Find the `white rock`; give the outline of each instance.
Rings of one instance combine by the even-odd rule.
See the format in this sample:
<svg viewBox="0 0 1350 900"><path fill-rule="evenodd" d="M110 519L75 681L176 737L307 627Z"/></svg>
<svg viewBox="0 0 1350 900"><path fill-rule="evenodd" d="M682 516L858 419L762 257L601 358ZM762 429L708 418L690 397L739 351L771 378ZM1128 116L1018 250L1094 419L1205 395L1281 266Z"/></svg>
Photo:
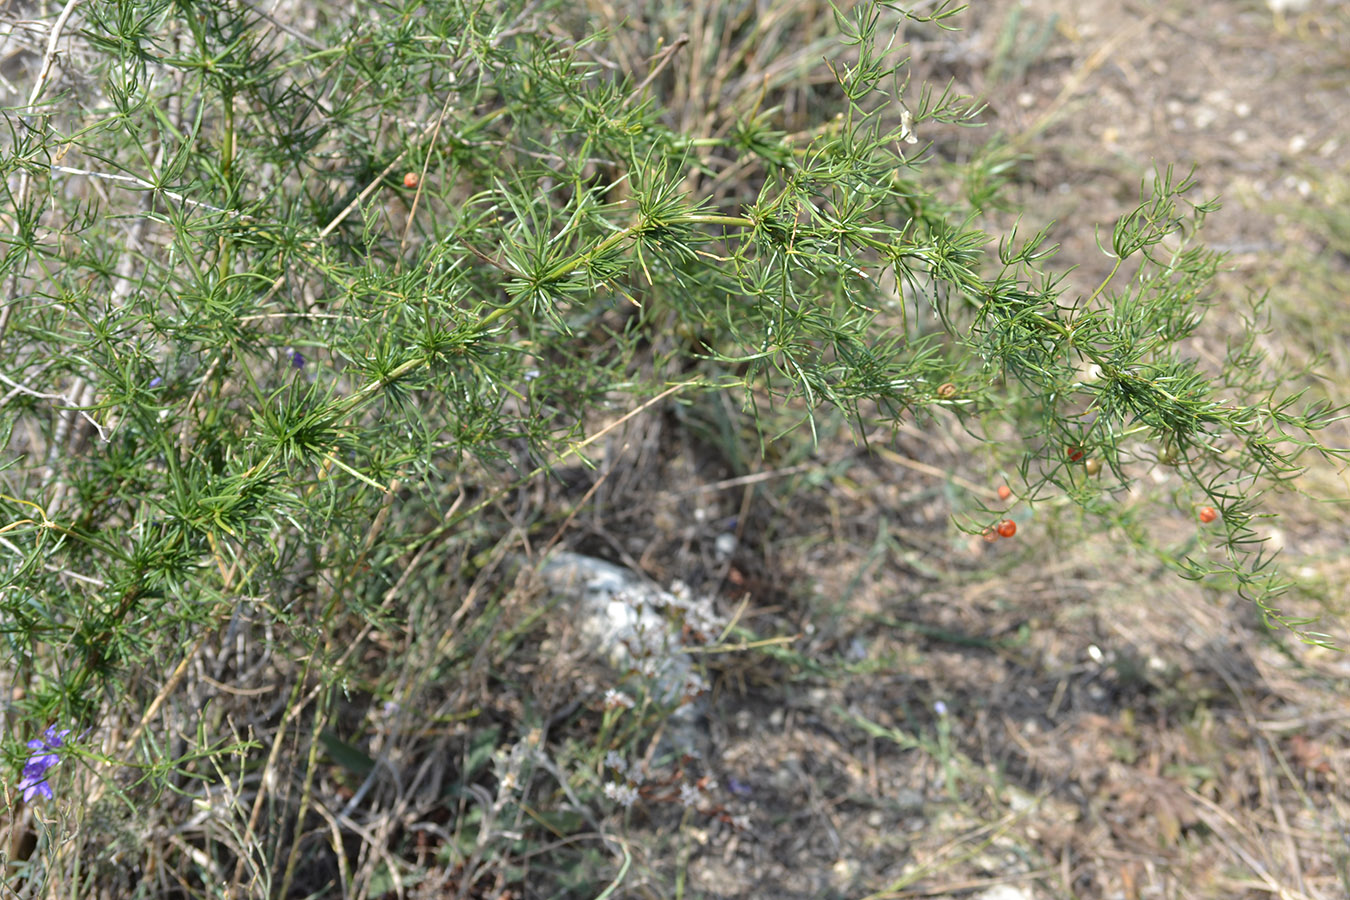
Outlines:
<svg viewBox="0 0 1350 900"><path fill-rule="evenodd" d="M996 886L976 895L976 900L1034 900L1032 893L1026 888L1006 884Z"/></svg>
<svg viewBox="0 0 1350 900"><path fill-rule="evenodd" d="M700 635L711 642L721 634L726 622L716 614L708 598L695 598L683 584L675 583L669 592L645 583L629 570L595 558L568 552L553 553L539 570L549 589L562 594L570 601L571 619L583 639L622 677L636 671L644 678L654 698L663 703L678 704L683 699L703 694L707 687L685 648L684 634Z"/></svg>

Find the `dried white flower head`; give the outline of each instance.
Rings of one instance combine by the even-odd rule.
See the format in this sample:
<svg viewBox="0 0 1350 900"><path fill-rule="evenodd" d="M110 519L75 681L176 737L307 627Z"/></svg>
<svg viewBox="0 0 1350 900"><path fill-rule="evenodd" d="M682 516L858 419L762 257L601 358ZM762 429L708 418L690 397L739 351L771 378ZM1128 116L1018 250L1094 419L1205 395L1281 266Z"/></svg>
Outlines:
<svg viewBox="0 0 1350 900"><path fill-rule="evenodd" d="M613 709L621 707L630 709L634 707L635 703L633 699L628 695L615 689L608 689L603 697L604 709Z"/></svg>
<svg viewBox="0 0 1350 900"><path fill-rule="evenodd" d="M684 696L687 698L692 698L702 694L708 690L708 684L699 673L691 671L686 675L684 690Z"/></svg>
<svg viewBox="0 0 1350 900"><path fill-rule="evenodd" d="M680 801L683 806L691 808L696 807L703 799L700 790L694 785L686 783L681 785L680 792Z"/></svg>
<svg viewBox="0 0 1350 900"><path fill-rule="evenodd" d="M913 130L913 115L909 110L902 107L901 112L901 140L908 144L913 144L917 143L918 139Z"/></svg>
<svg viewBox="0 0 1350 900"><path fill-rule="evenodd" d="M620 754L616 751L611 750L606 754L605 761L605 765L621 773L626 772L628 767L627 760Z"/></svg>
<svg viewBox="0 0 1350 900"><path fill-rule="evenodd" d="M605 795L612 801L627 809L637 801L638 796L637 788L631 785L616 782L612 782L605 785L604 790Z"/></svg>
<svg viewBox="0 0 1350 900"><path fill-rule="evenodd" d="M709 639L714 639L725 626L724 620L716 614L708 600L704 599L688 606L685 613L685 624L693 631Z"/></svg>
<svg viewBox="0 0 1350 900"><path fill-rule="evenodd" d="M682 580L676 580L671 584L669 593L673 596L675 605L685 608L690 607L692 596L692 591Z"/></svg>

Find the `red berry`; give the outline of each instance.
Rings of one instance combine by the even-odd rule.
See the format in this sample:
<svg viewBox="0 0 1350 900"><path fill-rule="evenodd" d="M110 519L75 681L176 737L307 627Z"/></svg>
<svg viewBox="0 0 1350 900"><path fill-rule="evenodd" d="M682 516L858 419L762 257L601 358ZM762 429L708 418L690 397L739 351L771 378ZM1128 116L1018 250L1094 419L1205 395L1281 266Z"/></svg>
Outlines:
<svg viewBox="0 0 1350 900"><path fill-rule="evenodd" d="M1207 524L1212 522L1218 518L1218 512L1212 507L1207 506L1200 509L1198 516L1201 522Z"/></svg>
<svg viewBox="0 0 1350 900"><path fill-rule="evenodd" d="M1012 493L1011 489L1006 485L1000 485L997 489L997 494L1000 500L1005 501L1011 497Z"/></svg>
<svg viewBox="0 0 1350 900"><path fill-rule="evenodd" d="M1005 538L1011 538L1016 534L1017 526L1015 522L1011 520L1004 520L998 525L997 530L998 535Z"/></svg>
<svg viewBox="0 0 1350 900"><path fill-rule="evenodd" d="M1070 461L1075 463L1081 460L1085 456L1084 451L1082 448L1075 446L1071 446L1067 448L1067 456Z"/></svg>
<svg viewBox="0 0 1350 900"><path fill-rule="evenodd" d="M418 174L414 172L408 172L403 177L403 183L406 188L416 188L418 185L420 180Z"/></svg>

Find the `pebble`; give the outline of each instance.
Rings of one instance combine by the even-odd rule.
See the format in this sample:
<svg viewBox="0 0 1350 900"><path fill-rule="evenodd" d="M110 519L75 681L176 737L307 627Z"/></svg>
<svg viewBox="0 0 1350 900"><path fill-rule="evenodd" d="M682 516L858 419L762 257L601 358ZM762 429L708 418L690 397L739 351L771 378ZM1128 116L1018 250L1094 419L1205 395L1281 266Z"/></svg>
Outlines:
<svg viewBox="0 0 1350 900"><path fill-rule="evenodd" d="M1013 885L998 885L977 895L975 900L1035 900L1029 889Z"/></svg>

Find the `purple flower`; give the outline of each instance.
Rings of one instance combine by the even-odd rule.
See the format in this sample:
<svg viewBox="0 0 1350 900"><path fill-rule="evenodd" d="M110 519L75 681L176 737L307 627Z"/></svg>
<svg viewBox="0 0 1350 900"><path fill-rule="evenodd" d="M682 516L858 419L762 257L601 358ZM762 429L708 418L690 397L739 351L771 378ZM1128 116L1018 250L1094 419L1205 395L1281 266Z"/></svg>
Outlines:
<svg viewBox="0 0 1350 900"><path fill-rule="evenodd" d="M47 799L53 798L53 792L48 782L43 780L34 784L26 780L20 783L21 786L24 802L31 802L36 797L40 796Z"/></svg>
<svg viewBox="0 0 1350 900"><path fill-rule="evenodd" d="M934 712L939 716L946 716L948 713L948 708L944 701L939 700L934 703Z"/></svg>
<svg viewBox="0 0 1350 900"><path fill-rule="evenodd" d="M292 349L290 355L290 359L292 366L296 369L302 369L304 366L306 361L303 355L297 349Z"/></svg>
<svg viewBox="0 0 1350 900"><path fill-rule="evenodd" d="M58 763L60 758L56 751L63 747L65 737L71 733L69 729L57 731L55 726L50 726L41 739L30 740L27 745L34 752L22 770L22 779L18 786L26 803L39 796L50 799L54 794L46 778L47 771Z"/></svg>
<svg viewBox="0 0 1350 900"><path fill-rule="evenodd" d="M158 376L154 376L149 383L149 388L153 389L159 387L163 383L163 379Z"/></svg>

